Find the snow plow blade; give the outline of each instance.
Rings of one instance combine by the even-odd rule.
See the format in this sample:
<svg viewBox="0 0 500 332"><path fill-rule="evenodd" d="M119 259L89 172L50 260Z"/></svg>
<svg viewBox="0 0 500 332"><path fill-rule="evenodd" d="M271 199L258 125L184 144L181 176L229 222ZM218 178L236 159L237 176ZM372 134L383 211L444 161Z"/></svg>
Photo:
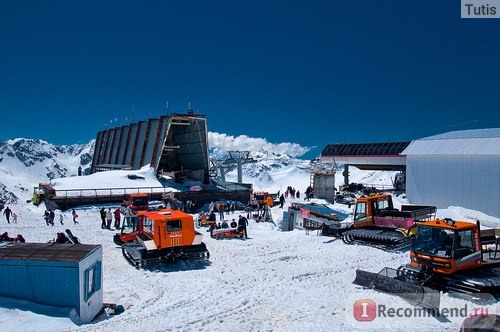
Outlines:
<svg viewBox="0 0 500 332"><path fill-rule="evenodd" d="M403 298L414 305L430 309L439 309L440 301L440 293L437 291L428 287L410 281L404 271L386 267L378 273L374 273L361 270L356 270L356 277L353 283L364 287L377 290L386 293L396 295Z"/></svg>

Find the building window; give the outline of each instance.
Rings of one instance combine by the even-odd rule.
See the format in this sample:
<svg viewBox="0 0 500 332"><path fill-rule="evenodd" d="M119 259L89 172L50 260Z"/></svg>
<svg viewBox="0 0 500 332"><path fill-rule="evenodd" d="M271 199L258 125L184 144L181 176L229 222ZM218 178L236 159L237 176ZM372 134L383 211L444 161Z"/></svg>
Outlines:
<svg viewBox="0 0 500 332"><path fill-rule="evenodd" d="M85 285L84 298L86 302L91 298L93 294L101 289L101 268L102 262L98 261L88 268L85 272Z"/></svg>

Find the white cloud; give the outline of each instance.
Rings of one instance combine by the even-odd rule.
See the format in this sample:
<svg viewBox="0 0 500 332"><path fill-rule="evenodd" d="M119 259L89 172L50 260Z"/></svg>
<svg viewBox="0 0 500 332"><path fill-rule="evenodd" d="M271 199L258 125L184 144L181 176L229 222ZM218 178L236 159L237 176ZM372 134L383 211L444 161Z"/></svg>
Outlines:
<svg viewBox="0 0 500 332"><path fill-rule="evenodd" d="M279 143L272 143L263 138L254 138L244 135L234 136L213 132L208 132L209 147L213 155L219 157L226 155L228 151L237 151L235 150L243 151L258 152L263 150L266 151L271 151L277 154L284 155L289 155L294 158L302 156L313 148L309 147L304 147L298 144L289 142Z"/></svg>

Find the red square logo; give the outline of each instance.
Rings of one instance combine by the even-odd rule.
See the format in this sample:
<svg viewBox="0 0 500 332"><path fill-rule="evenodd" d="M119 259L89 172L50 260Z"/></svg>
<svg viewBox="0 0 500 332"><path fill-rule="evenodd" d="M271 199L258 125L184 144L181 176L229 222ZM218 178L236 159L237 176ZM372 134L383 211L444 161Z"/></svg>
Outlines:
<svg viewBox="0 0 500 332"><path fill-rule="evenodd" d="M356 301L355 300L353 307L353 312L354 318L358 321L373 321L376 317L376 304L373 300L365 299L361 299Z"/></svg>

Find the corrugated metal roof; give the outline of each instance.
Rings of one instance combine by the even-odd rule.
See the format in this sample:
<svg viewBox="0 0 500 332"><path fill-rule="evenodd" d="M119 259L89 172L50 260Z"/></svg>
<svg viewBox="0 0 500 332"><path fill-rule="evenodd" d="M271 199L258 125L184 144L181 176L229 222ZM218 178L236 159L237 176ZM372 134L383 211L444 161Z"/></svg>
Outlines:
<svg viewBox="0 0 500 332"><path fill-rule="evenodd" d="M321 156L371 156L378 155L376 156L399 155L411 142L382 142L380 143L364 143L342 144L330 144L325 147L321 152Z"/></svg>
<svg viewBox="0 0 500 332"><path fill-rule="evenodd" d="M419 139L412 142L402 153L404 155L422 155L445 154L465 154L469 155L494 154L500 154L500 128L490 128L486 129L467 130L450 132Z"/></svg>
<svg viewBox="0 0 500 332"><path fill-rule="evenodd" d="M447 139L468 138L491 138L500 137L500 128L486 128L482 129L476 129L468 130L454 131L436 135L420 139L421 140Z"/></svg>
<svg viewBox="0 0 500 332"><path fill-rule="evenodd" d="M9 244L3 247L0 247L0 260L20 260L43 261L77 262L80 261L90 253L101 245L75 244L43 243L15 243L13 244Z"/></svg>

